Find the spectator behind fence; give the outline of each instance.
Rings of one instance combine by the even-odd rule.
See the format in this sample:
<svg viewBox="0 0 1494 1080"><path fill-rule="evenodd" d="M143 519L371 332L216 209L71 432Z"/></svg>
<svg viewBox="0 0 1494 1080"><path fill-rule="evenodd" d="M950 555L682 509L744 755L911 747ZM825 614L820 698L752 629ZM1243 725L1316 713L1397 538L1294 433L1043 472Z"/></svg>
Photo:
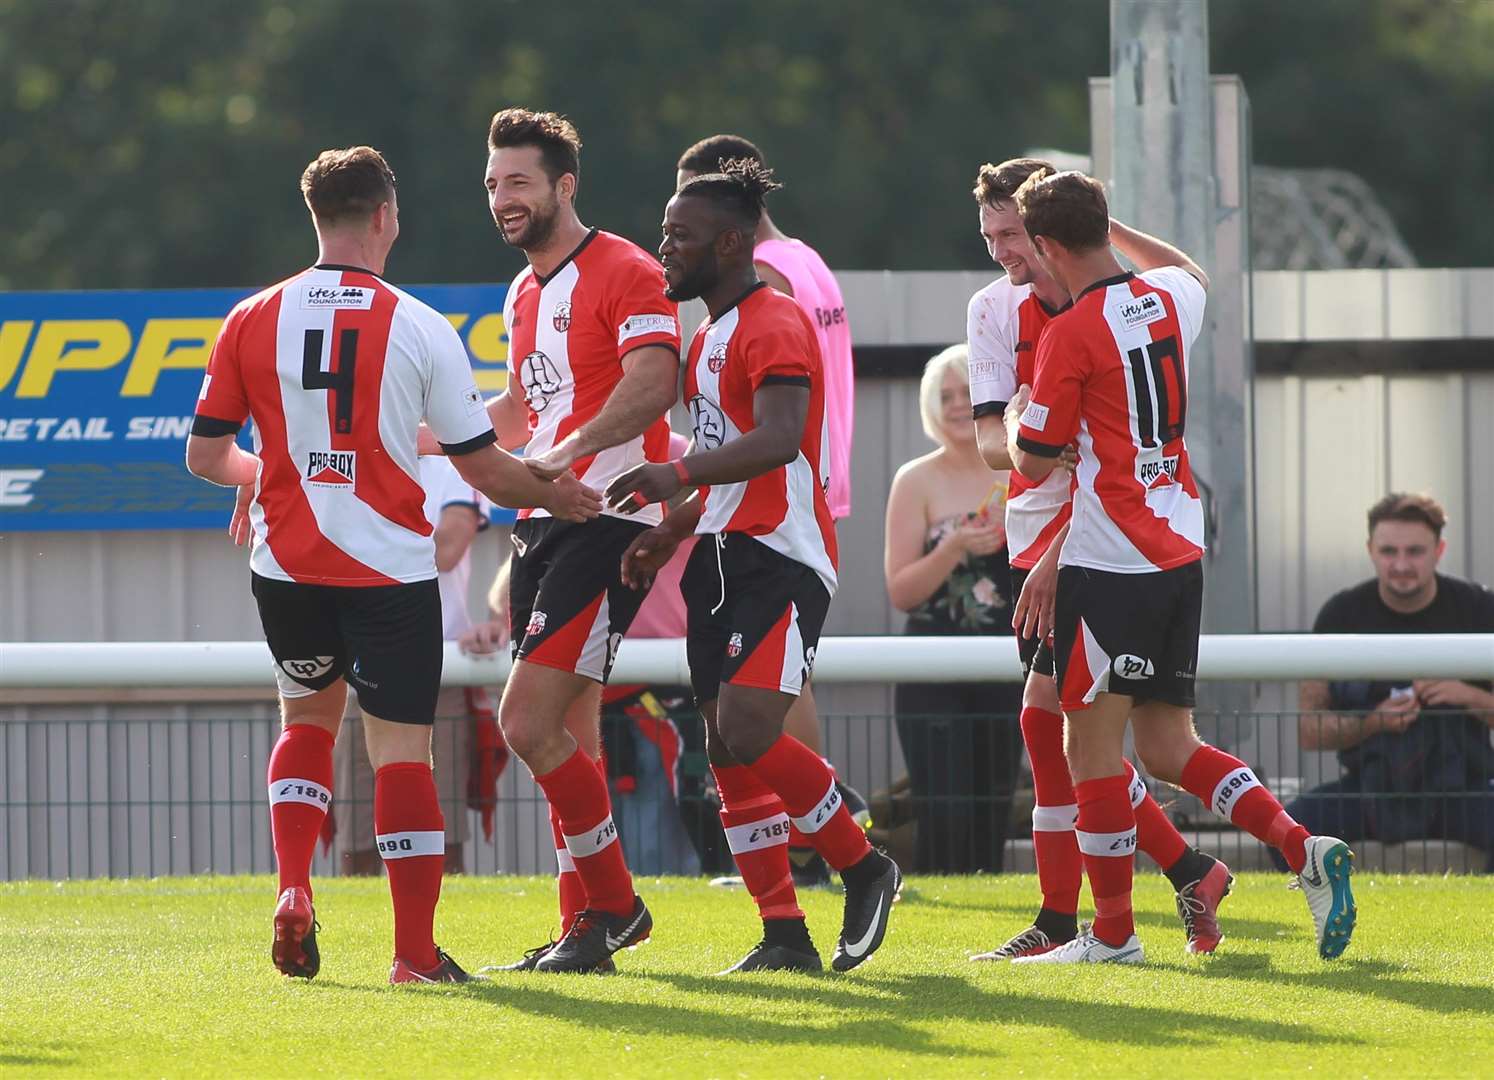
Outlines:
<svg viewBox="0 0 1494 1080"><path fill-rule="evenodd" d="M1343 777L1306 793L1285 809L1314 834L1330 833L1350 842L1362 838L1394 843L1420 839L1457 840L1479 849L1489 858L1485 870L1494 870L1494 757L1489 731L1494 725L1494 695L1489 684L1446 679L1304 682L1300 690L1300 743L1304 750L1337 750ZM1376 576L1328 599L1312 627L1315 633L1485 633L1494 631L1494 593L1483 586L1435 572L1446 547L1444 509L1429 495L1388 494L1370 509L1368 550Z"/></svg>
<svg viewBox="0 0 1494 1080"><path fill-rule="evenodd" d="M887 509L885 569L889 598L897 608L908 613L907 635L1011 635L1011 581L1003 520L1006 473L992 473L979 454L970 403L967 348L957 344L928 361L919 387L922 427L939 448L900 467L893 481ZM1021 705L1021 686L990 683L899 684L895 690L897 728L917 810L916 869L922 872L999 871L1010 821L1012 793L1021 760L1021 739L1016 717Z"/></svg>
<svg viewBox="0 0 1494 1080"><path fill-rule="evenodd" d="M426 455L419 460L419 478L425 493L424 513L432 525L444 640L455 640L472 625L467 605L471 542L487 524L480 494L461 478L447 457ZM496 714L490 692L484 688L443 687L439 694L432 743L433 771L445 817L445 873L461 873L464 864L469 776L475 755L489 740L482 739L481 727L497 735ZM377 875L383 860L375 846L373 823L374 774L362 749L363 734L361 717L355 703L346 714L337 739L335 788L341 809L326 816L322 836L328 844L339 838L340 866L343 874ZM484 830L491 839L492 811L484 807Z"/></svg>

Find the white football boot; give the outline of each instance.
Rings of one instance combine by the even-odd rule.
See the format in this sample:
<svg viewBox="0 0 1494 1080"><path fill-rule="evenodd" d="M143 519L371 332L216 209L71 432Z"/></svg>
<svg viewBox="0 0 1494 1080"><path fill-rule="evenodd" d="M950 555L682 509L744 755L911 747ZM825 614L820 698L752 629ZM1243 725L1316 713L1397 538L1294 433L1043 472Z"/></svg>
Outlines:
<svg viewBox="0 0 1494 1080"><path fill-rule="evenodd" d="M1354 855L1344 841L1328 836L1311 836L1305 841L1306 863L1302 873L1298 874L1293 885L1304 893L1314 921L1319 954L1324 959L1333 959L1342 955L1349 945L1355 926L1357 913L1350 883Z"/></svg>
<svg viewBox="0 0 1494 1080"><path fill-rule="evenodd" d="M1104 963L1140 964L1144 962L1144 951L1134 932L1125 943L1119 947L1112 946L1094 937L1087 926L1074 940L1043 953L1014 958L1013 964L1057 964Z"/></svg>

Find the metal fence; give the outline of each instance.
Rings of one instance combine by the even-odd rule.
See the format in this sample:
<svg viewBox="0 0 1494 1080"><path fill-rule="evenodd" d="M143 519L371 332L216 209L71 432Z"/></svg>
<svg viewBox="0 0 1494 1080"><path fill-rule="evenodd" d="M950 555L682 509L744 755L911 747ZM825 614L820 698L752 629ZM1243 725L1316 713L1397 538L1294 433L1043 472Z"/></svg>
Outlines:
<svg viewBox="0 0 1494 1080"><path fill-rule="evenodd" d="M239 703L210 708L139 704L98 709L97 719L79 719L76 711L35 707L0 728L0 880L265 872L274 870L265 785L265 765L277 731L273 707ZM1014 715L901 714L824 716L825 754L869 803L872 835L911 870L926 872L1031 871L1033 864L1029 827L1032 793ZM1488 750L1488 717L1466 720L1423 712L1424 737L1401 759L1320 776L1320 754L1299 749L1297 713L1199 716L1200 727L1245 758L1267 785L1307 823L1327 821L1354 844L1361 868L1392 871L1485 872L1494 848L1494 782L1476 739ZM685 704L664 694L671 724L645 729L615 711L605 721L615 816L634 870L643 873L730 873L696 715ZM522 764L513 759L497 780L487 831L479 808L485 792L468 788L474 760L473 724L465 715L438 721L436 762L455 868L474 874L553 872L554 854L545 802ZM332 831L318 851L315 874L379 872L372 850L372 785L353 768L364 753L355 729L347 726L339 740ZM1151 790L1189 841L1240 869L1268 869L1270 855L1261 844L1215 817L1190 796L1154 782ZM1255 747L1274 747L1273 760L1260 760Z"/></svg>

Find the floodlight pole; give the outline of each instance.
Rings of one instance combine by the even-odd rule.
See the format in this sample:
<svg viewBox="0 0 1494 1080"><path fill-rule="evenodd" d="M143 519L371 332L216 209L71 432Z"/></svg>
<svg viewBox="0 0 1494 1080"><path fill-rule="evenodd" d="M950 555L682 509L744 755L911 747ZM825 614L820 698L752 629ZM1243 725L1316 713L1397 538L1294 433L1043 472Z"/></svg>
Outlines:
<svg viewBox="0 0 1494 1080"><path fill-rule="evenodd" d="M1248 224L1249 106L1238 78L1210 76L1208 68L1208 8L1206 0L1111 0L1111 79L1091 81L1095 171L1107 183L1113 216L1176 244L1204 267L1211 277L1207 324L1190 356L1187 441L1194 473L1201 483L1209 527L1203 626L1209 633L1250 633L1257 629L1257 602L1254 576L1250 297ZM1249 687L1210 687L1208 709L1247 711L1253 702Z"/></svg>

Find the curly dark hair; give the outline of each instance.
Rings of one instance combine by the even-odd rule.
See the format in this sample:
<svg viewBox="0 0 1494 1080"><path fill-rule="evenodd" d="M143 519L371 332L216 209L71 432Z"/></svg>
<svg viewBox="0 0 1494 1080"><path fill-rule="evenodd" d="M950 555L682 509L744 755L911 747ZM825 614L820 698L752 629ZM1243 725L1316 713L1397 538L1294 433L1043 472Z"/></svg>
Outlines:
<svg viewBox="0 0 1494 1080"><path fill-rule="evenodd" d="M1098 180L1076 171L1054 172L1051 167L1033 172L1012 196L1030 237L1046 236L1073 252L1090 251L1109 243L1109 213L1103 185Z"/></svg>
<svg viewBox="0 0 1494 1080"><path fill-rule="evenodd" d="M774 179L773 170L750 158L737 158L723 161L718 172L702 174L689 179L679 190L678 196L704 197L736 216L745 228L754 228L761 219L767 194L784 186Z"/></svg>
<svg viewBox="0 0 1494 1080"><path fill-rule="evenodd" d="M579 160L582 143L575 126L565 117L552 112L536 112L522 107L511 107L495 113L490 123L488 135L488 149L531 146L540 149L544 170L552 183L568 172L579 182Z"/></svg>
<svg viewBox="0 0 1494 1080"><path fill-rule="evenodd" d="M380 152L368 146L355 146L350 148L324 150L303 170L299 188L318 223L325 225L334 225L351 219L368 217L382 204L392 199L396 189L396 178Z"/></svg>
<svg viewBox="0 0 1494 1080"><path fill-rule="evenodd" d="M1032 174L1040 170L1056 171L1052 163L1042 159L1024 158L1013 158L997 164L986 163L980 166L972 192L977 203L993 207L1013 199L1016 191Z"/></svg>

